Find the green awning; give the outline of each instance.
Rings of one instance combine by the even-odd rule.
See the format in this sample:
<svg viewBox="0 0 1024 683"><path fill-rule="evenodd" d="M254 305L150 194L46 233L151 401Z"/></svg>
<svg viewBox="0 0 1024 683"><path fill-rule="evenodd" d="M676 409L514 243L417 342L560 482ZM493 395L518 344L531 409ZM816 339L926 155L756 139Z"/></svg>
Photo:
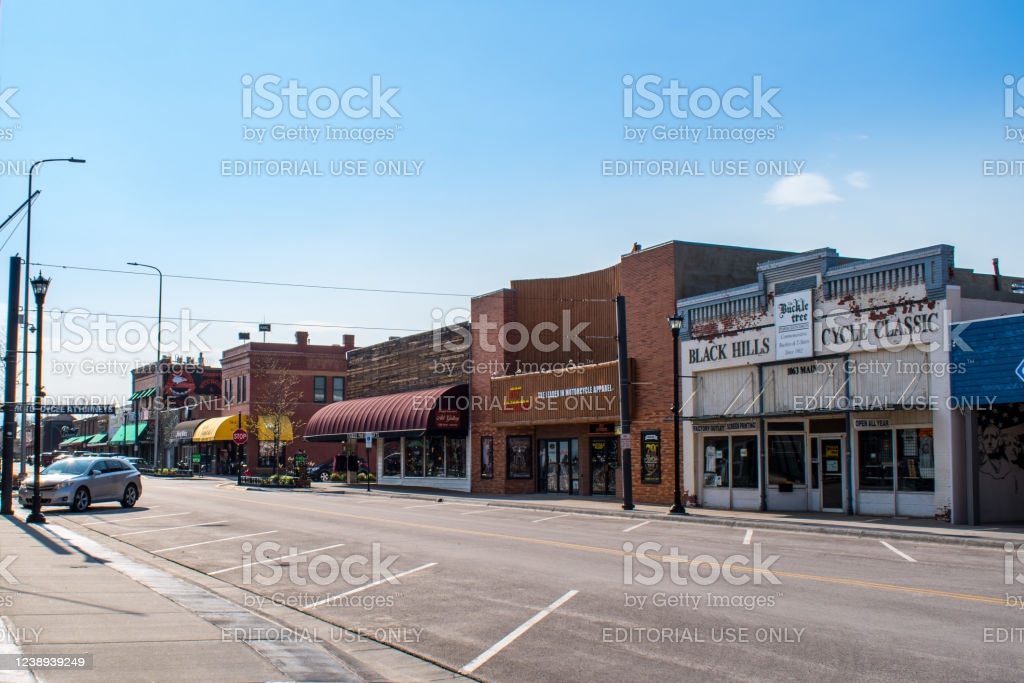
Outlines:
<svg viewBox="0 0 1024 683"><path fill-rule="evenodd" d="M141 423L136 426L135 424L127 424L119 428L109 440L108 445L112 446L129 445L135 444L137 437L142 434L146 427L146 423Z"/></svg>
<svg viewBox="0 0 1024 683"><path fill-rule="evenodd" d="M97 445L104 442L107 435L104 433L101 433L86 437L85 436L82 442L85 445Z"/></svg>
<svg viewBox="0 0 1024 683"><path fill-rule="evenodd" d="M148 388L133 393L129 398L130 401L149 397L155 395L156 391L155 388Z"/></svg>
<svg viewBox="0 0 1024 683"><path fill-rule="evenodd" d="M61 442L59 445L62 446L72 445L80 442L86 437L75 436L77 437L72 437Z"/></svg>

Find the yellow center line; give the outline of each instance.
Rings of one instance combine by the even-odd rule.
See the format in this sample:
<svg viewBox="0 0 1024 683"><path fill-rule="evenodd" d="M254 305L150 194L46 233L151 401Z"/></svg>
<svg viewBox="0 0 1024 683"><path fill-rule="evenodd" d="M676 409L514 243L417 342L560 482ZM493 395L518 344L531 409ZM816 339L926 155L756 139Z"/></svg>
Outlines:
<svg viewBox="0 0 1024 683"><path fill-rule="evenodd" d="M255 504L359 520L413 528L487 538L517 541L586 552L607 554L624 557L636 555L624 550L579 544L562 541L525 537L493 532L446 527L414 522L384 519L376 517L263 501L250 501ZM738 565L729 565L732 571L751 573L770 573L776 576L827 583L932 596L994 604L1005 605L1005 599L987 596L843 578L772 569L768 570ZM679 557L646 555L653 559L659 559L663 562L674 562L690 564L705 564L722 568L721 564L683 560Z"/></svg>

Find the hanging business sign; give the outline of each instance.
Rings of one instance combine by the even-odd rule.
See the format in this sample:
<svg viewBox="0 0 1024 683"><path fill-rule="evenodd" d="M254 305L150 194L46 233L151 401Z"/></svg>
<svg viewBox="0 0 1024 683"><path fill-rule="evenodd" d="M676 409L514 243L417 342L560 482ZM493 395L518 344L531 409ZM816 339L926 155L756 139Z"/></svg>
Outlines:
<svg viewBox="0 0 1024 683"><path fill-rule="evenodd" d="M774 303L775 321L775 347L777 360L804 358L813 356L814 341L813 336L813 292L808 290L780 295L776 294Z"/></svg>

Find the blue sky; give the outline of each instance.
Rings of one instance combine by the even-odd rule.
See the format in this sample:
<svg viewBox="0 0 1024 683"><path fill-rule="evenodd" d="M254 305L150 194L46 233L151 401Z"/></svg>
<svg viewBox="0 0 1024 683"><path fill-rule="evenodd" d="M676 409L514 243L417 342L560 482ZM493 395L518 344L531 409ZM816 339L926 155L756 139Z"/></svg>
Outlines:
<svg viewBox="0 0 1024 683"><path fill-rule="evenodd" d="M958 265L986 272L997 255L1004 273L1024 275L1024 239L1018 219L1021 178L984 176L983 160L1024 158L1024 146L1005 140L1005 126L1024 128L1024 117L1003 117L1003 76L1024 74L1018 35L1023 12L1016 4L903 3L835 6L831 3L684 5L677 3L505 3L154 3L3 0L0 30L0 89L17 88L7 101L20 117L0 116L13 139L0 140L0 158L9 166L44 157L82 156L86 166L49 164L35 182L43 192L32 213L34 262L123 270L125 261L149 262L172 274L386 289L477 294L507 286L509 279L563 275L606 267L637 242L649 246L675 238L800 251L829 245L847 256L869 257L942 242L956 246ZM318 290L164 279L165 318L189 309L193 318L274 323L269 340L289 341L297 329L309 329L313 343L335 343L347 331L362 345L431 325L431 311L465 306L467 298ZM242 118L242 77L268 74L341 93L379 76L401 118ZM676 119L667 110L657 119L623 118L623 76L649 73L689 88L751 88L755 74L780 91L770 101L781 117ZM147 319L155 313L156 283L151 277L48 268L54 280L46 306ZM623 126L772 128L775 140L754 142L626 142ZM243 126L394 128L394 141L243 141ZM50 394L127 394L127 379L78 371L60 377L51 361L79 359L64 352L50 354L46 381ZM221 162L235 159L316 161L325 177L223 176ZM681 177L612 177L601 175L605 160L687 160L706 175ZM212 322L202 336L216 356L255 324ZM25 197L28 179L9 169L0 178L0 214L9 214ZM423 163L418 177L377 177L371 169L377 159ZM757 160L800 163L799 177L758 176L752 169ZM369 177L330 177L329 163L341 159L367 159ZM747 177L714 177L708 164L728 160L751 163ZM24 251L24 223L0 255ZM152 352L97 354L96 358L150 358Z"/></svg>

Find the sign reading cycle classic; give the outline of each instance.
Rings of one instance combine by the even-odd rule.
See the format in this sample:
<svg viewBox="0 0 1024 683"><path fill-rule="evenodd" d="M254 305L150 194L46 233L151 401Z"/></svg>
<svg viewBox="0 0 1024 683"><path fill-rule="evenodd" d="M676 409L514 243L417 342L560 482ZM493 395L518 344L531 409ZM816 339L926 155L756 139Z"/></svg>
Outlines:
<svg viewBox="0 0 1024 683"><path fill-rule="evenodd" d="M814 344L812 311L813 307L813 297L811 289L782 295L776 295L774 306L775 316L775 347L777 360L793 359L811 357L813 353Z"/></svg>

